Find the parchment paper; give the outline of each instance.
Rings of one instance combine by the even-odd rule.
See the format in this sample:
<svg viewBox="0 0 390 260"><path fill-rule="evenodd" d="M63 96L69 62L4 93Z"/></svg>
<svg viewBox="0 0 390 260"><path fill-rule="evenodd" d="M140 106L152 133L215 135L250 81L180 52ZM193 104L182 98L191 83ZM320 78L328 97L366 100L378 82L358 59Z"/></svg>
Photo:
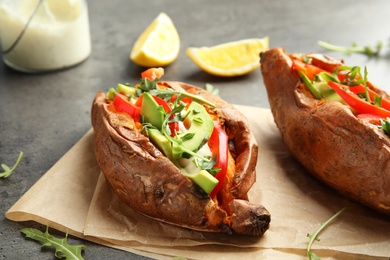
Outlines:
<svg viewBox="0 0 390 260"><path fill-rule="evenodd" d="M257 167L257 181L249 193L250 201L264 205L271 213L271 228L260 238L203 233L189 230L155 221L133 211L121 202L105 180L96 163L93 151L93 134L92 129L62 157L6 214L7 218L14 221L23 221L32 220L70 234L104 245L160 259L169 259L175 256L182 256L192 259L276 259L306 259L307 233L312 233L324 222L342 208L347 208L337 219L320 234L320 241L316 241L311 249L323 259L390 259L390 218L375 212L346 199L333 190L325 186L310 175L296 162L285 148L273 120L271 110L245 106L236 106L249 120L259 146L259 155Z"/></svg>

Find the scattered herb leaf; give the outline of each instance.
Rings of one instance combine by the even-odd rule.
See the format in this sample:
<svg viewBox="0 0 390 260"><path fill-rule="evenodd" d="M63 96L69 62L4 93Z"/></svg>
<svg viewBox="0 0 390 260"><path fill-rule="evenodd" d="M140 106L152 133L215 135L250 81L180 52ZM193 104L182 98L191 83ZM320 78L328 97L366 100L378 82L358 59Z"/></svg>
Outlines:
<svg viewBox="0 0 390 260"><path fill-rule="evenodd" d="M349 47L336 45L332 44L322 41L318 41L318 45L328 50L341 52L346 54L349 55L353 53L360 53L369 56L378 56L380 51L383 46L383 44L380 40L374 47L370 46L359 46L355 43L354 43Z"/></svg>
<svg viewBox="0 0 390 260"><path fill-rule="evenodd" d="M87 249L85 245L68 245L67 240L68 234L66 234L65 238L61 239L55 237L49 234L48 229L47 225L45 233L44 233L37 229L31 228L25 228L20 231L27 236L25 237L38 241L42 242L42 246L54 247L56 251L55 252L55 258L65 258L69 260L83 259L82 255L82 251Z"/></svg>
<svg viewBox="0 0 390 260"><path fill-rule="evenodd" d="M310 239L307 248L307 255L309 259L310 260L319 260L320 258L318 255L311 251L311 247L314 242L315 241L319 241L319 239L317 238L320 232L324 229L335 219L346 209L344 208L343 208L335 214L329 219L325 222L312 234L309 234L308 232L307 236Z"/></svg>
<svg viewBox="0 0 390 260"><path fill-rule="evenodd" d="M11 174L16 168L20 162L22 158L23 154L23 152L21 151L18 158L16 162L12 168L10 168L6 165L5 164L1 164L2 169L3 167L4 172L0 173L0 178L6 178L10 176Z"/></svg>
<svg viewBox="0 0 390 260"><path fill-rule="evenodd" d="M210 92L211 93L216 96L219 96L219 89L215 88L212 84L208 83L206 83L205 86L206 91Z"/></svg>

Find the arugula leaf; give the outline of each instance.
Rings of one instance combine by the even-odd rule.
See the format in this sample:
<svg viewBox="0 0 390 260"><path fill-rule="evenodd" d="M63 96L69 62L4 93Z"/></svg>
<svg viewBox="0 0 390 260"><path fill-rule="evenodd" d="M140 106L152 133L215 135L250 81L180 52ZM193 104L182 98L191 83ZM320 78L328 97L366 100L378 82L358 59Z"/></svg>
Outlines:
<svg viewBox="0 0 390 260"><path fill-rule="evenodd" d="M87 250L85 245L68 245L67 240L68 235L67 233L64 239L60 239L53 236L49 234L48 229L48 225L46 228L46 232L44 233L37 229L31 228L25 228L20 231L27 236L26 237L43 243L42 246L47 246L55 248L55 258L65 258L69 260L83 259L82 254L81 256L83 250Z"/></svg>
<svg viewBox="0 0 390 260"><path fill-rule="evenodd" d="M16 162L12 168L10 168L6 165L5 164L1 164L2 169L3 167L4 172L0 173L0 178L6 178L10 176L11 174L16 168L20 162L23 155L23 152L21 151L18 158Z"/></svg>
<svg viewBox="0 0 390 260"><path fill-rule="evenodd" d="M335 219L346 209L344 208L343 208L334 215L320 226L313 234L309 234L308 232L307 237L311 238L309 240L309 242L307 248L307 255L309 259L310 260L320 260L320 258L318 255L311 251L311 247L314 242L315 241L319 241L319 239L317 238L320 232L324 229Z"/></svg>
<svg viewBox="0 0 390 260"><path fill-rule="evenodd" d="M150 92L152 90L156 90L157 88L157 83L158 79L154 80L153 81L147 78L143 78L142 77L141 82L138 86L138 90L141 90L143 92Z"/></svg>
<svg viewBox="0 0 390 260"><path fill-rule="evenodd" d="M216 156L214 156L210 161L206 161L198 158L195 158L195 165L199 168L203 169L207 171L212 175L215 176L215 174L221 170L221 168L214 168L214 167L216 163ZM208 158L207 156L206 158Z"/></svg>

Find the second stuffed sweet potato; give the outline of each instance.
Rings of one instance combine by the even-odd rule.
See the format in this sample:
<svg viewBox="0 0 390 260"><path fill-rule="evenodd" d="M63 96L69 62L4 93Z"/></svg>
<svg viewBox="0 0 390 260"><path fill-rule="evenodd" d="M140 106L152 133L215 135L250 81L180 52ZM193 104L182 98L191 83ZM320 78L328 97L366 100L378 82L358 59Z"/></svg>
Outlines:
<svg viewBox="0 0 390 260"><path fill-rule="evenodd" d="M359 102L365 102L360 105L374 110L369 111L387 110L382 107L376 108L370 103L363 100L358 101L358 95L354 96L350 93L357 88L347 86L348 90L335 88L346 78L341 73L325 85L333 86L337 91L330 88L326 90L330 96L323 94L318 98L318 89L310 90L309 86L317 84L316 77L325 75L320 72L327 72L332 76L333 71L338 68L345 70L343 62L321 55L286 54L282 48L275 48L261 54L261 70L268 95L270 106L276 123L279 129L285 144L294 157L312 174L347 197L383 213L390 214L390 139L381 126L363 118L369 113L360 111L360 107L347 104L351 100L341 98L346 93ZM389 96L383 91L373 86L369 81L365 83L367 91L381 97L384 103ZM356 80L355 85L363 79L364 74L350 79ZM386 121L386 116L381 117ZM302 75L303 70L306 74Z"/></svg>

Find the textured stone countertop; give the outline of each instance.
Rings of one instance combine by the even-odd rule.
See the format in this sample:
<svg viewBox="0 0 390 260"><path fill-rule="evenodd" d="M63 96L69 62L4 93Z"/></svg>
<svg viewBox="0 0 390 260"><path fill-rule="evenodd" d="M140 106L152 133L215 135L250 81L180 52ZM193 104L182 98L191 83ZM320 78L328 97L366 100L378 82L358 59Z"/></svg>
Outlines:
<svg viewBox="0 0 390 260"><path fill-rule="evenodd" d="M41 249L38 243L25 239L20 230L25 227L43 227L33 222L17 223L6 219L4 215L7 210L91 128L90 117L91 102L98 90L106 90L120 82L138 82L142 68L129 61L129 53L137 37L160 12L166 12L175 23L181 39L181 49L177 60L165 69L164 79L182 81L201 86L211 82L220 92L220 96L230 103L268 108L267 96L260 71L255 71L245 76L234 78L221 78L208 75L199 69L184 52L187 47L209 46L242 39L269 36L271 47L283 47L288 52L321 52L337 58L341 58L351 65L367 66L370 80L390 92L390 53L386 46L379 57L369 58L359 54L347 55L340 53L328 52L318 46L317 41L322 40L342 45L350 45L354 42L364 45L369 44L374 45L379 41L387 41L390 37L390 1L384 0L373 1L349 0L332 1L322 0L283 1L253 0L238 1L226 0L208 0L188 1L160 0L138 1L113 0L109 1L88 1L92 47L92 54L85 62L66 70L40 74L27 74L15 71L0 62L0 162L12 167L20 151L24 151L24 156L16 171L8 179L0 179L0 259L55 259L52 250ZM83 255L85 259L146 259L140 256L70 237L70 243L84 243L88 248ZM54 231L54 235L64 236Z"/></svg>

